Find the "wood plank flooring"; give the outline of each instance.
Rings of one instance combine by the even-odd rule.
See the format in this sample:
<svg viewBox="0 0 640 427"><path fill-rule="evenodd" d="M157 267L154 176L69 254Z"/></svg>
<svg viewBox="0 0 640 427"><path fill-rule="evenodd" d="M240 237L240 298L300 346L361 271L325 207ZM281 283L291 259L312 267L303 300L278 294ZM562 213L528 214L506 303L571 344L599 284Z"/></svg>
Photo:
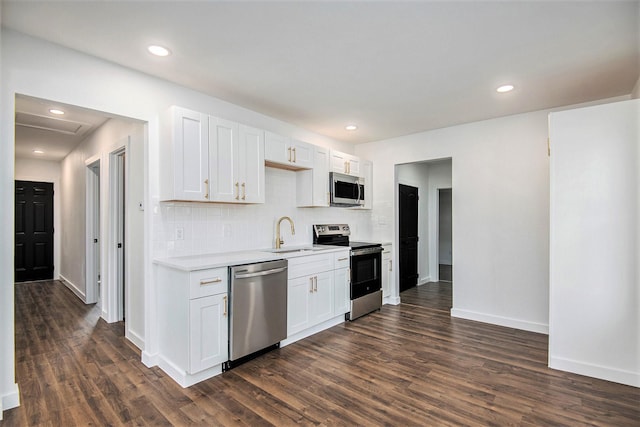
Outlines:
<svg viewBox="0 0 640 427"><path fill-rule="evenodd" d="M16 333L17 377L20 387L22 406L5 412L1 426L156 425L285 426L289 425L348 426L392 425L397 426L484 426L493 425L640 426L640 389L547 369L547 336L458 319L450 319L448 308L424 307L403 294L400 306L384 306L380 311L334 328L263 356L226 373L184 390L157 368L150 369L141 364L139 351L123 338L123 324L105 324L95 307L84 305L59 282L16 284Z"/></svg>

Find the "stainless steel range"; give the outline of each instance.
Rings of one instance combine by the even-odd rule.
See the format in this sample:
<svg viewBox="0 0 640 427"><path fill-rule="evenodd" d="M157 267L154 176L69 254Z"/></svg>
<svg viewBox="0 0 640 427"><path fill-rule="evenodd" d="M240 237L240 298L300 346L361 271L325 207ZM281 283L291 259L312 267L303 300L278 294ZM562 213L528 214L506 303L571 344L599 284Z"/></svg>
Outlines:
<svg viewBox="0 0 640 427"><path fill-rule="evenodd" d="M313 244L351 246L350 267L350 311L345 316L345 320L353 320L378 309L382 306L381 258L382 254L382 247L380 243L354 242L349 240L350 230L348 224L321 224L313 226L314 231Z"/></svg>

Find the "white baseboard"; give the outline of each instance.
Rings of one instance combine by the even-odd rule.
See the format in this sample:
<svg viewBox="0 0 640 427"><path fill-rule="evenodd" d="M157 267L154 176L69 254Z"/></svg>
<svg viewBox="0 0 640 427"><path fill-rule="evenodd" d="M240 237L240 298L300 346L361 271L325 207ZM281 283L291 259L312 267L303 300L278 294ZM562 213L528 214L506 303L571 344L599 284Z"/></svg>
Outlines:
<svg viewBox="0 0 640 427"><path fill-rule="evenodd" d="M399 305L401 301L400 297L396 296L385 296L383 299L383 304L398 305Z"/></svg>
<svg viewBox="0 0 640 427"><path fill-rule="evenodd" d="M181 386L181 387L186 388L217 375L222 374L222 364L206 369L195 374L189 374L175 365L170 361L160 356L158 365L164 372Z"/></svg>
<svg viewBox="0 0 640 427"><path fill-rule="evenodd" d="M597 365L575 360L550 356L549 359L549 367L555 369L604 380L636 387L640 387L640 372L635 372L622 370L605 366Z"/></svg>
<svg viewBox="0 0 640 427"><path fill-rule="evenodd" d="M422 278L418 281L417 286L420 286L425 284L431 282L431 276L427 276L427 277Z"/></svg>
<svg viewBox="0 0 640 427"><path fill-rule="evenodd" d="M135 345L138 349L142 350L144 347L144 339L138 334L134 331L129 329L127 329L125 334L125 338L126 338Z"/></svg>
<svg viewBox="0 0 640 427"><path fill-rule="evenodd" d="M280 346L284 347L297 341L308 337L329 328L345 322L344 314L342 314L329 320L299 332L286 338L285 340L281 341Z"/></svg>
<svg viewBox="0 0 640 427"><path fill-rule="evenodd" d="M77 286L66 278L61 274L59 276L59 280L68 288L80 299L86 304L86 297L85 293L80 290Z"/></svg>
<svg viewBox="0 0 640 427"><path fill-rule="evenodd" d="M524 321L520 319L499 316L471 311L452 308L451 311L451 316L453 317L476 321L507 327L533 332L545 334L549 334L549 328L548 324L543 324L534 322Z"/></svg>
<svg viewBox="0 0 640 427"><path fill-rule="evenodd" d="M1 397L0 402L0 420L2 420L2 415L5 410L7 410L21 406L20 405L20 399L19 388L18 384L14 384L13 390L6 394Z"/></svg>
<svg viewBox="0 0 640 427"><path fill-rule="evenodd" d="M159 354L157 353L152 354L147 352L143 350L142 352L141 359L142 363L146 366L150 368L158 365Z"/></svg>

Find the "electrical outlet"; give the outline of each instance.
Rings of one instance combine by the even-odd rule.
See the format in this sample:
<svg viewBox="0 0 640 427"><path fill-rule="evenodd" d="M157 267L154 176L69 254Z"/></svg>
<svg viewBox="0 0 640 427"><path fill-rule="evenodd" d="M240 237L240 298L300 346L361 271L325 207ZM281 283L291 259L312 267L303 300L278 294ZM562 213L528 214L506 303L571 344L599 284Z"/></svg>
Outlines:
<svg viewBox="0 0 640 427"><path fill-rule="evenodd" d="M184 229L181 227L177 227L175 231L175 240L184 240Z"/></svg>

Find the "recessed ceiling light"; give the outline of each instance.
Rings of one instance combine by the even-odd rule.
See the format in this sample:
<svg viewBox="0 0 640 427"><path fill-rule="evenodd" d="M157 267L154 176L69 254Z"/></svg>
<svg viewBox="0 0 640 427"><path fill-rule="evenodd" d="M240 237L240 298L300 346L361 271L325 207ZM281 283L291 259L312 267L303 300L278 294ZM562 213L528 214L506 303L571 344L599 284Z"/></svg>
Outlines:
<svg viewBox="0 0 640 427"><path fill-rule="evenodd" d="M171 52L166 48L162 46L156 45L151 45L149 46L148 47L148 51L152 54L157 56L164 57L168 56Z"/></svg>
<svg viewBox="0 0 640 427"><path fill-rule="evenodd" d="M36 154L44 154L44 151L36 149L37 150L33 150L33 153Z"/></svg>
<svg viewBox="0 0 640 427"><path fill-rule="evenodd" d="M64 115L65 113L64 111L57 109L49 109L49 111L51 114L60 115Z"/></svg>
<svg viewBox="0 0 640 427"><path fill-rule="evenodd" d="M511 91L514 89L514 86L510 84L506 84L508 85L503 85L497 88L496 91L500 93L503 93Z"/></svg>
<svg viewBox="0 0 640 427"><path fill-rule="evenodd" d="M359 128L356 125L352 124L345 126L345 129L351 131L357 130Z"/></svg>

